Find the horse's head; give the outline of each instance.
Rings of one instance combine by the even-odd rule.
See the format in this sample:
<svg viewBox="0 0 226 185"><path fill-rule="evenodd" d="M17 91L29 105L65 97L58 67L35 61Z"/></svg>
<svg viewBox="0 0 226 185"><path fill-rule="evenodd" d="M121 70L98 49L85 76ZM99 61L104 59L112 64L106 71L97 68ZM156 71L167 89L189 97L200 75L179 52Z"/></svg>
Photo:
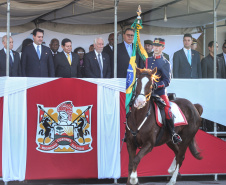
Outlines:
<svg viewBox="0 0 226 185"><path fill-rule="evenodd" d="M138 109L143 108L149 100L151 95L153 86L154 84L154 79L155 81L158 77L155 75L157 71L157 68L152 69L154 70L148 69L141 69L137 68L136 70L136 74L138 79L137 80L136 94L136 98L134 103L134 107Z"/></svg>

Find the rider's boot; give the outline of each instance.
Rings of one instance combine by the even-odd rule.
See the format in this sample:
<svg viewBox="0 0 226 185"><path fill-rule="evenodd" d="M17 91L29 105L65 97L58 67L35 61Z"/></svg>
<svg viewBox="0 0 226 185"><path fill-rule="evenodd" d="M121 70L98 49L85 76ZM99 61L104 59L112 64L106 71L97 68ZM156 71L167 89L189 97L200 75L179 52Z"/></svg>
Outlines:
<svg viewBox="0 0 226 185"><path fill-rule="evenodd" d="M174 121L172 117L171 119L167 119L167 125L170 133L172 137L172 140L174 144L180 144L178 143L182 142L182 140L180 136L175 132L174 123Z"/></svg>

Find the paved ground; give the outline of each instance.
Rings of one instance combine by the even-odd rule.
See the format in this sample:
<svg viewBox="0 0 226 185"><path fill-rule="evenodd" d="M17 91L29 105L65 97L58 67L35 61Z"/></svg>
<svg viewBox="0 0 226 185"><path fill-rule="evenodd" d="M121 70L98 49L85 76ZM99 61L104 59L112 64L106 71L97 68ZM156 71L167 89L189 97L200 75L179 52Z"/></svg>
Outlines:
<svg viewBox="0 0 226 185"><path fill-rule="evenodd" d="M95 179L74 179L70 180L40 180L24 181L20 182L18 181L8 182L7 185L98 185L96 184L105 185L114 185L114 180L112 179L99 179L101 180ZM226 175L218 175L218 181L214 181L214 175L199 175L197 176L180 176L176 184L177 185L214 185L212 184L221 185L226 185ZM166 185L169 179L170 178L166 176L158 177L160 176L156 177L145 177L139 178L140 185ZM125 185L127 179L125 178L121 178L117 180L118 184L116 185ZM0 185L4 185L4 181L0 181Z"/></svg>
<svg viewBox="0 0 226 185"><path fill-rule="evenodd" d="M178 185L214 185L212 184L217 185L226 185L226 181L225 180L222 180L218 181L179 181L175 184ZM20 182L14 183L16 182L9 182L8 185L24 185L22 184L27 185L55 185L55 183L34 183ZM151 182L153 183L148 182L146 183L140 183L140 185L165 185L168 183L166 182ZM69 184L72 185L97 185L95 184L80 184L74 183L76 184ZM115 185L112 183L110 184L100 184L103 185ZM118 183L120 184L116 184L119 185L125 185L125 183ZM60 185L69 185L67 184L61 183ZM1 185L3 185L3 182L0 182ZM58 184L57 182L56 184Z"/></svg>

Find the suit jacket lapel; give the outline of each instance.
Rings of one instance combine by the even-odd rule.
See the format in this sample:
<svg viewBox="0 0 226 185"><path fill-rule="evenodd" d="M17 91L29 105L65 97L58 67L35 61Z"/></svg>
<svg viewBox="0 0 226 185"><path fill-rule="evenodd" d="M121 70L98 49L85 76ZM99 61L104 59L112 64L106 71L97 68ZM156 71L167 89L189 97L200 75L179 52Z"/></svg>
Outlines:
<svg viewBox="0 0 226 185"><path fill-rule="evenodd" d="M128 58L130 58L129 54L128 53L124 42L122 42L124 51L123 53L126 53ZM132 47L133 47L133 46L132 45Z"/></svg>
<svg viewBox="0 0 226 185"><path fill-rule="evenodd" d="M38 60L39 60L39 58L36 50L33 44L32 45L32 49L34 52ZM43 49L42 50L43 52ZM41 58L41 57L40 56L40 58Z"/></svg>
<svg viewBox="0 0 226 185"><path fill-rule="evenodd" d="M41 50L41 54L40 61L47 53L44 46L42 44L41 47L42 48Z"/></svg>
<svg viewBox="0 0 226 185"><path fill-rule="evenodd" d="M195 55L193 51L191 49L191 66L192 66L194 59Z"/></svg>
<svg viewBox="0 0 226 185"><path fill-rule="evenodd" d="M103 68L103 78L106 70L106 66L107 68L106 64L105 59L106 61L105 55L104 57L103 52L102 53Z"/></svg>
<svg viewBox="0 0 226 185"><path fill-rule="evenodd" d="M185 59L190 66L189 60L188 62L187 55L186 57L183 47L182 50L181 54L182 52L182 57L184 57L184 61Z"/></svg>
<svg viewBox="0 0 226 185"><path fill-rule="evenodd" d="M99 71L100 71L100 69L97 57L95 53L95 51L93 51L92 56Z"/></svg>
<svg viewBox="0 0 226 185"><path fill-rule="evenodd" d="M63 50L62 52L64 60L68 63L66 64L70 66L73 64L71 63L71 65L70 65L66 55L65 54ZM73 54L72 57L72 61L71 62L73 62Z"/></svg>

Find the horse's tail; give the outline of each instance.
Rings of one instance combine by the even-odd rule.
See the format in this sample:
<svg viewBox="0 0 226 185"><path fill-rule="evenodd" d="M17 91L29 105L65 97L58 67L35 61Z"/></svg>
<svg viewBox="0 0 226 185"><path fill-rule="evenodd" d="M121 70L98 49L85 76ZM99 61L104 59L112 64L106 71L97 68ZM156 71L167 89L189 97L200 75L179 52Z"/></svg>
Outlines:
<svg viewBox="0 0 226 185"><path fill-rule="evenodd" d="M194 104L195 107L199 113L200 117L202 115L203 111L203 107L199 104Z"/></svg>
<svg viewBox="0 0 226 185"><path fill-rule="evenodd" d="M201 160L203 158L200 154L202 153L198 152L198 146L196 142L195 137L194 137L191 142L189 146L190 151L195 158L199 160Z"/></svg>

